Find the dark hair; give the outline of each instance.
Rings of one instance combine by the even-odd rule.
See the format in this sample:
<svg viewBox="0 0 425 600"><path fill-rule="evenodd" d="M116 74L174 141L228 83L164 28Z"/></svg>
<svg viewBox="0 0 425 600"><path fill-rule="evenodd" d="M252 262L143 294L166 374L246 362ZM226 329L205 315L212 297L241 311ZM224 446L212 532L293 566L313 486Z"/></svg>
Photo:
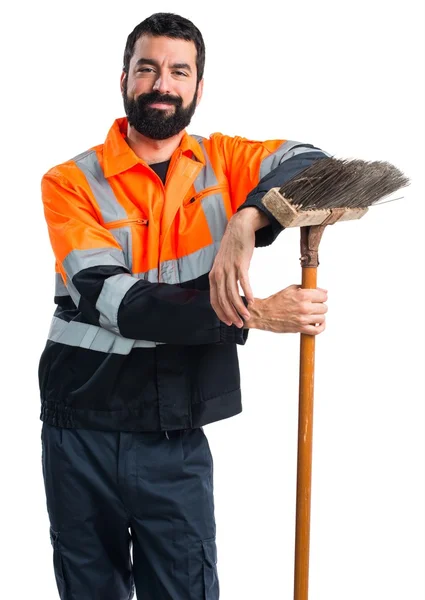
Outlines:
<svg viewBox="0 0 425 600"><path fill-rule="evenodd" d="M181 39L194 42L197 54L196 60L197 72L197 79L198 83L203 77L205 61L205 44L201 33L197 27L189 20L173 13L157 13L152 15L137 25L128 37L124 53L123 71L128 74L129 64L134 52L135 44L140 37L145 34L157 37L162 36L174 39Z"/></svg>

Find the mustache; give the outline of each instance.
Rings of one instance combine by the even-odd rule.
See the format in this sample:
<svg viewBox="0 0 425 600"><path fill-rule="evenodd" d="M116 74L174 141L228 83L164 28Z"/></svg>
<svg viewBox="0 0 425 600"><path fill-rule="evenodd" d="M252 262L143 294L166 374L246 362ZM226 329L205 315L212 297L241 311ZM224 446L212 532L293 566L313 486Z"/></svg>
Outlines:
<svg viewBox="0 0 425 600"><path fill-rule="evenodd" d="M140 105L145 106L149 104L156 103L165 103L174 105L178 107L182 105L182 98L175 96L164 94L160 94L157 92L152 92L150 93L141 94L137 99L137 103Z"/></svg>

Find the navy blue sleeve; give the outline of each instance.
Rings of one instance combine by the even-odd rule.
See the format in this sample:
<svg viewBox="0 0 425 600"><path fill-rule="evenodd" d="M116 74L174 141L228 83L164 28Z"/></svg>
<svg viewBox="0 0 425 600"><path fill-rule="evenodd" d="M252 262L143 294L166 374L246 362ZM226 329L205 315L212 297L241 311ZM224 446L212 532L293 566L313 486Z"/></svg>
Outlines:
<svg viewBox="0 0 425 600"><path fill-rule="evenodd" d="M262 178L256 187L249 193L245 202L239 207L238 211L248 207L254 207L266 214L271 224L259 229L256 233L255 247L268 246L273 242L284 228L262 203L262 199L269 190L276 187L280 187L303 170L310 166L317 160L328 157L328 155L319 150L298 154L284 161Z"/></svg>
<svg viewBox="0 0 425 600"><path fill-rule="evenodd" d="M185 345L236 343L242 345L246 343L248 332L233 325L229 326L219 320L210 303L210 290L206 289L208 274L197 280L180 284L152 283L139 279L126 293L119 304L117 316L117 333L126 338ZM97 326L101 325L97 303L105 282L108 278L121 274L131 275L126 269L107 265L83 269L74 276L73 283L81 295L78 307L88 321ZM204 289L187 288L192 284Z"/></svg>

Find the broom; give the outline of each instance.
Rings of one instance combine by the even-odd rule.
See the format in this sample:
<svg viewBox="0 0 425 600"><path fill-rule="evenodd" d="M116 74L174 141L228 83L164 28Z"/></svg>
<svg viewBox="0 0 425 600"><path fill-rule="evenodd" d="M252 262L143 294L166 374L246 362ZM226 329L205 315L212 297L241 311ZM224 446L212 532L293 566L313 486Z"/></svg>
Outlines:
<svg viewBox="0 0 425 600"><path fill-rule="evenodd" d="M388 162L338 159L331 157L318 160L287 182L280 188L273 188L262 198L262 203L284 227L301 227L301 246L302 288L315 289L317 285L318 249L325 227L340 221L357 219L364 216L372 204L411 182L400 170ZM313 415L315 336L301 333L300 357L299 404L297 478L295 552L294 589L294 600L308 600L311 489Z"/></svg>

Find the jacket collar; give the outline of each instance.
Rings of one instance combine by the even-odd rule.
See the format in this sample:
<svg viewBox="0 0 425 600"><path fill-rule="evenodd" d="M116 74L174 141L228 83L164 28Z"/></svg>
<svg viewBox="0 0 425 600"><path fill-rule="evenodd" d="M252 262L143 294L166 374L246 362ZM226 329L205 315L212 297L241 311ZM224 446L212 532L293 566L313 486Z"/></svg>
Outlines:
<svg viewBox="0 0 425 600"><path fill-rule="evenodd" d="M123 117L115 120L107 135L103 148L103 168L105 177L111 177L131 168L137 164L147 164L135 154L125 140L127 131L127 118ZM194 160L200 162L205 166L205 159L199 143L185 131L178 149L181 153Z"/></svg>

